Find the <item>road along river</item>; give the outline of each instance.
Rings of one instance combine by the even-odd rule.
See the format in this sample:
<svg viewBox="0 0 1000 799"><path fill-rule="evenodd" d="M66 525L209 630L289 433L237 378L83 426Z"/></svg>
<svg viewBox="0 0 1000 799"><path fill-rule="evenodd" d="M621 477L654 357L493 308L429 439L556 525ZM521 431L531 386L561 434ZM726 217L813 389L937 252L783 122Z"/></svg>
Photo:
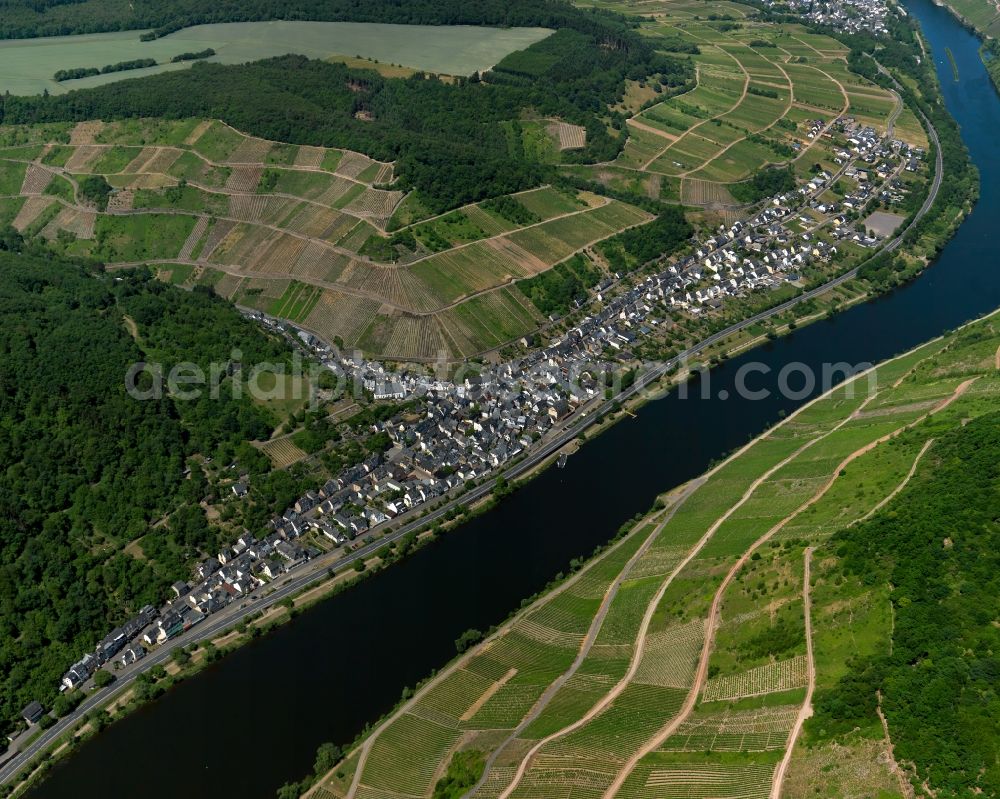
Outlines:
<svg viewBox="0 0 1000 799"><path fill-rule="evenodd" d="M907 9L918 18L931 45L948 107L957 120L982 177L981 201L933 266L908 286L736 358L714 371L704 400L700 385L691 386L686 400L674 392L641 408L636 417L620 422L569 458L566 468L548 470L490 512L357 587L312 609L278 630L232 654L84 744L29 795L37 799L67 799L115 792L155 799L214 799L219 796L272 799L277 787L310 771L316 746L323 741L346 742L394 704L404 686L413 685L454 656L454 640L469 627L484 629L498 622L569 562L607 540L624 520L649 507L657 494L702 472L709 463L757 433L822 389L821 384L795 401L775 391L781 366L798 361L821 373L823 363L875 363L1000 305L1000 159L995 138L1000 126L1000 103L978 58L978 40L929 0L907 0ZM743 400L735 389L736 372L751 361L770 371L755 373L748 383L769 393L765 399ZM952 51L962 79L954 82L944 48Z"/></svg>

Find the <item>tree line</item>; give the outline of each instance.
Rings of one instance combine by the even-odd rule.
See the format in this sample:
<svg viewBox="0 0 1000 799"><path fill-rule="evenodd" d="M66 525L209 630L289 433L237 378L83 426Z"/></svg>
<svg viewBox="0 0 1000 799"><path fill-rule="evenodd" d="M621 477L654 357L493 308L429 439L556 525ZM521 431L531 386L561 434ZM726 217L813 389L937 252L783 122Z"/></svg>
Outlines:
<svg viewBox="0 0 1000 799"><path fill-rule="evenodd" d="M102 74L106 74L137 69L152 67L157 65L157 61L152 58L140 58L106 65L101 68L78 68L58 70L52 75L55 81L59 82Z"/></svg>
<svg viewBox="0 0 1000 799"><path fill-rule="evenodd" d="M310 20L439 25L535 26L559 28L581 17L581 13L565 0L478 0L474 4L453 0L366 0L363 4L352 0L219 0L209 4L196 0L156 0L128 5L97 0L6 0L0 20L0 38L20 38L154 28L141 38L148 40L193 25L213 23L270 20ZM601 12L587 13L599 17Z"/></svg>

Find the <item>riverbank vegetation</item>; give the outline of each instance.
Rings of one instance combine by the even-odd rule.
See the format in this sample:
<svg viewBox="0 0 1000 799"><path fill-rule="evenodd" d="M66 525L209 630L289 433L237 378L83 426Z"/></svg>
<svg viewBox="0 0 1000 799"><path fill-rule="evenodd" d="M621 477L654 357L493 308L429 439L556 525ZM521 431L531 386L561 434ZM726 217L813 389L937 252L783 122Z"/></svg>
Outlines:
<svg viewBox="0 0 1000 799"><path fill-rule="evenodd" d="M1000 92L1000 44L997 39L1000 35L1000 14L994 3L987 0L948 0L943 4L960 22L965 27L974 32L983 41L980 51L980 56L996 89ZM945 50L955 72L955 79L958 80L957 69L951 51Z"/></svg>
<svg viewBox="0 0 1000 799"><path fill-rule="evenodd" d="M842 35L841 39L852 48L847 61L853 71L878 84L894 87L908 107L918 110L933 125L938 135L943 166L938 193L928 213L909 229L904 238L907 252L919 256L911 259L900 280L908 279L921 270L937 255L979 196L979 173L972 163L957 124L941 100L940 88L932 60L919 58L915 23L908 19L894 20L890 37L877 40L870 36ZM879 63L900 77L895 83L878 69ZM916 213L914 208L903 224L908 226Z"/></svg>
<svg viewBox="0 0 1000 799"><path fill-rule="evenodd" d="M963 25L977 32L982 36L995 39L1000 35L1000 17L994 4L991 0L947 0L946 6L960 21Z"/></svg>
<svg viewBox="0 0 1000 799"><path fill-rule="evenodd" d="M1000 92L1000 42L996 39L989 39L983 43L980 52L982 60L995 88Z"/></svg>

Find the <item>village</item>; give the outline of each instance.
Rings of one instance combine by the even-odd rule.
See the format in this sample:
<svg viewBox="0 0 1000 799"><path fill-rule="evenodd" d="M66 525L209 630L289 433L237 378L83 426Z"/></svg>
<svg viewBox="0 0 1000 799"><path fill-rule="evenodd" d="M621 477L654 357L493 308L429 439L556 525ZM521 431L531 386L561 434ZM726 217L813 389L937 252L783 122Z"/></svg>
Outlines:
<svg viewBox="0 0 1000 799"><path fill-rule="evenodd" d="M886 0L828 0L824 2L813 2L813 0L791 0L779 2L775 0L765 0L765 5L772 8L779 6L793 11L803 19L813 24L832 27L845 32L852 33L868 32L877 35L888 35L889 6ZM897 6L904 14L905 10Z"/></svg>
<svg viewBox="0 0 1000 799"><path fill-rule="evenodd" d="M348 554L359 536L372 543L398 517L452 499L467 486L490 479L573 418L589 413L630 383L640 365L633 350L672 320L695 319L719 309L728 300L802 283L809 269L829 269L839 246L871 251L894 233L904 216L880 213L876 231L858 217L862 209L902 202L909 191L900 176L919 171L926 153L847 118L837 120L824 135L837 138L836 175L820 169L799 188L765 200L752 217L720 228L681 257L655 265L651 274L630 281L609 277L594 288L593 313L583 306L575 323L544 346L530 349L516 361L505 361L462 378L443 379L422 366L393 369L359 355L345 355L312 334L257 311L244 311L249 317L302 343L328 369L347 375L376 401L406 402L419 408L371 425L370 434L385 434L392 445L383 453L375 452L302 496L263 530L243 532L232 544L197 564L189 582L174 583L171 599L158 609L147 605L68 669L59 690L75 690L103 668L120 669L140 661L152 650L232 604L254 602L271 584L325 552ZM837 200L821 199L844 177L854 185ZM229 486L234 498L244 498L250 487L242 479ZM319 537L329 543L323 548L314 545Z"/></svg>

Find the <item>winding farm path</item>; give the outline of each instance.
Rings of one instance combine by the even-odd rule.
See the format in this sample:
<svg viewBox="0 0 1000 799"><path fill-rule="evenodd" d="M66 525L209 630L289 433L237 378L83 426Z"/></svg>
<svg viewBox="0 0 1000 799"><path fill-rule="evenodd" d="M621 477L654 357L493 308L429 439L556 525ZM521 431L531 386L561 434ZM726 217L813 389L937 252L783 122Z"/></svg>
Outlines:
<svg viewBox="0 0 1000 799"><path fill-rule="evenodd" d="M640 171L647 171L651 164L668 152L670 148L701 127L730 113L740 106L747 96L750 82L750 75L741 62L735 56L722 49L737 65L744 76L744 83L741 94L735 103L729 108L692 126L661 150L657 152L640 167ZM700 79L700 71L698 74Z"/></svg>
<svg viewBox="0 0 1000 799"><path fill-rule="evenodd" d="M332 281L303 274L289 273L276 274L250 270L238 265L208 261L209 253L203 253L198 259L182 258L159 258L134 261L107 262L110 269L125 269L147 264L178 264L211 268L235 277L280 280L292 280L319 288L375 301L390 309L416 317L431 316L450 310L474 298L509 288L522 278L508 275L505 281L464 294L452 301L430 308L418 308L400 304L381 294L338 281ZM366 263L371 269L390 270L405 270L436 255L432 254L401 264L388 264L376 262L312 236L260 221L249 221L234 217L215 215L216 220L251 224L310 243ZM611 204L613 200L602 197L597 205L561 213L542 221L519 228L517 233L555 221L588 213ZM192 216L203 220L201 215L175 209L143 209L109 212L116 216L144 215L152 212L173 216ZM469 242L449 249L448 253L457 252L469 246L487 244L504 238L509 234L503 233ZM607 234L611 236L646 223L649 215L638 221ZM585 243L565 256L564 260L594 245L600 238ZM81 206L72 205L58 200L68 207L84 210Z"/></svg>
<svg viewBox="0 0 1000 799"><path fill-rule="evenodd" d="M816 673L813 644L811 610L811 563L813 548L808 546L804 552L804 574L802 595L804 607L804 622L807 653L807 688L805 697L788 738L784 754L773 775L769 799L780 799L784 779L790 764L796 742L806 720L813 715L812 699L815 691Z"/></svg>
<svg viewBox="0 0 1000 799"><path fill-rule="evenodd" d="M876 712L880 720L884 735L890 770L896 778L902 795L905 799L914 799L915 793L912 785L899 765L895 757L894 746L890 734L887 720L882 709L882 695L880 689L877 694Z"/></svg>
<svg viewBox="0 0 1000 799"><path fill-rule="evenodd" d="M727 152L736 145L748 139L750 135L762 133L777 125L778 121L784 118L791 109L795 101L794 83L782 66L775 62L772 62L783 74L787 83L786 87L789 93L788 101L781 115L765 127L748 133L744 136L728 144L701 164L680 174L679 177L688 177L704 168ZM745 99L747 89L743 92ZM753 52L758 52L748 47Z"/></svg>
<svg viewBox="0 0 1000 799"><path fill-rule="evenodd" d="M638 116L628 118L627 123L630 126L668 140L672 143L676 141L680 136L668 133L667 132L641 121Z"/></svg>
<svg viewBox="0 0 1000 799"><path fill-rule="evenodd" d="M659 520L635 553L628 560L607 590L588 631L581 644L577 655L570 667L546 689L525 718L495 749L487 760L480 780L469 790L468 795L474 793L486 780L493 764L504 747L509 743L535 720L559 689L579 668L593 647L612 602L634 565L652 545L665 526L693 492L709 478L709 473L687 483L673 499L671 506L653 517ZM360 748L360 757L345 799L354 799L361 784L363 769L375 740L388 726L417 702L426 693L465 662L467 658L460 660L441 672L367 738ZM482 644L469 651L468 657L472 657L483 649L486 644L509 632L513 625L513 619ZM552 598L555 594L549 594L540 598L517 617L524 616ZM587 570L576 574L560 586L557 593L561 593L580 579Z"/></svg>
<svg viewBox="0 0 1000 799"><path fill-rule="evenodd" d="M789 523L822 498L834 484L842 471L851 463L885 442L920 423L930 416L943 410L965 393L977 378L971 378L958 386L953 393L925 414L910 422L855 450L839 463L826 483L809 499L756 540L741 556L729 571L714 596L705 626L705 634L702 651L692 686L684 703L673 719L636 752L628 760L604 795L604 799L611 799L619 790L641 759L659 747L689 717L697 702L698 697L706 681L710 658L719 621L720 610L724 594L738 573L754 553ZM833 433L857 415L860 409L842 421L821 438ZM877 392L864 402L861 408L877 396Z"/></svg>
<svg viewBox="0 0 1000 799"><path fill-rule="evenodd" d="M827 438L849 422L858 418L865 407L880 394L877 388L850 414L829 430L811 439L751 483L739 500L711 525L684 558L666 578L655 595L648 604L637 634L634 652L626 675L577 721L554 732L535 743L519 762L512 780L499 795L498 799L507 799L523 778L534 757L545 745L578 729L601 713L622 693L638 671L644 650L646 635L659 602L678 574L692 561L720 527L774 474L817 443ZM864 453L860 450L851 455L835 472L830 481L815 495L794 512L782 520L751 546L734 565L716 594L709 616L702 653L694 683L680 711L644 748L630 758L604 794L604 799L614 796L641 758L657 747L687 718L694 706L707 675L708 659L714 640L714 629L725 590L753 552L823 495L832 486L843 465ZM947 401L939 405L912 424L941 409L958 395L954 395ZM738 457L752 445L748 445L731 457ZM880 442L873 442L864 452Z"/></svg>
<svg viewBox="0 0 1000 799"><path fill-rule="evenodd" d="M902 491L913 477L920 462L924 455L934 443L934 439L930 438L924 444L916 456L907 474L901 482L885 497L862 517L851 525L865 521L888 504L896 496Z"/></svg>
<svg viewBox="0 0 1000 799"><path fill-rule="evenodd" d="M509 745L532 723L537 719L560 689L578 670L592 650L614 599L617 595L622 583L628 578L635 564L649 549L661 533L663 528L674 516L683 503L709 478L707 474L687 484L675 501L640 547L627 562L606 592L576 656L569 668L547 687L530 711L490 754L486 761L481 777L466 795L471 796L485 784L496 761L505 748Z"/></svg>
<svg viewBox="0 0 1000 799"><path fill-rule="evenodd" d="M622 583L626 580L634 565L649 549L680 507L709 478L706 474L686 484L673 499L671 506L653 517L659 520L635 553L627 561L606 591L593 620L573 662L565 672L546 688L529 713L521 722L493 751L486 761L482 776L466 795L473 795L486 781L492 767L502 750L537 718L562 686L576 673L592 649L612 603ZM467 658L457 662L442 672L380 726L361 746L359 761L345 799L354 799L361 784L363 769L375 740L394 721L411 707L431 688L459 667ZM469 658L481 651L488 642L509 632L513 625L513 621L505 625L486 641L469 652ZM541 598L517 617L523 617L551 598L556 594L549 594ZM561 593L578 580L587 570L576 574L562 585L557 593Z"/></svg>
<svg viewBox="0 0 1000 799"><path fill-rule="evenodd" d="M751 498L758 488L777 472L818 442L826 438L852 419L853 415L846 418L827 432L810 439L785 458L767 470L750 484L739 500L725 511L705 532L661 584L655 595L648 604L636 636L634 649L628 670L621 680L579 719L541 739L526 753L519 763L512 781L500 794L498 799L507 799L519 783L534 757L542 747L554 740L561 738L586 724L605 710L616 698L622 694L637 673L643 656L648 630L660 601L678 574L689 565L722 525ZM642 755L636 755L631 759L603 796L612 797ZM686 701L692 706L679 714L686 718L697 697L697 692L693 688ZM733 568L732 575L752 552L748 551ZM877 391L862 403L862 408L877 396ZM712 616L717 615L714 605ZM703 666L707 672L707 659ZM696 677L696 685L700 685L700 680Z"/></svg>
<svg viewBox="0 0 1000 799"><path fill-rule="evenodd" d="M681 178L689 177L704 169L736 145L747 140L751 133L759 134L772 128L787 115L793 106L805 107L796 101L794 82L780 61L765 54L736 38L727 36L732 44L743 46L770 63L782 73L787 85L769 84L789 91L789 100L782 114L770 124L723 146L721 150L700 164L675 175ZM648 172L652 164L666 153L678 142L707 123L724 117L736 110L747 98L751 76L737 56L722 48L718 48L736 62L746 77L742 95L735 105L723 112L694 125L679 135L637 169L641 172ZM768 162L774 165L798 161L816 145L831 128L837 118L847 113L850 108L850 98L842 82L816 65L806 64L805 67L818 72L837 86L841 93L844 103L840 110L811 140L807 141L790 162ZM641 129L650 130L651 126L636 121L643 111L628 120L629 124ZM843 56L827 56L808 44L800 41L804 45L812 49L825 60ZM786 62L794 56L791 52L778 47L786 56ZM892 125L901 108L891 120L889 131L891 137ZM711 41L695 34L689 34L706 42Z"/></svg>

